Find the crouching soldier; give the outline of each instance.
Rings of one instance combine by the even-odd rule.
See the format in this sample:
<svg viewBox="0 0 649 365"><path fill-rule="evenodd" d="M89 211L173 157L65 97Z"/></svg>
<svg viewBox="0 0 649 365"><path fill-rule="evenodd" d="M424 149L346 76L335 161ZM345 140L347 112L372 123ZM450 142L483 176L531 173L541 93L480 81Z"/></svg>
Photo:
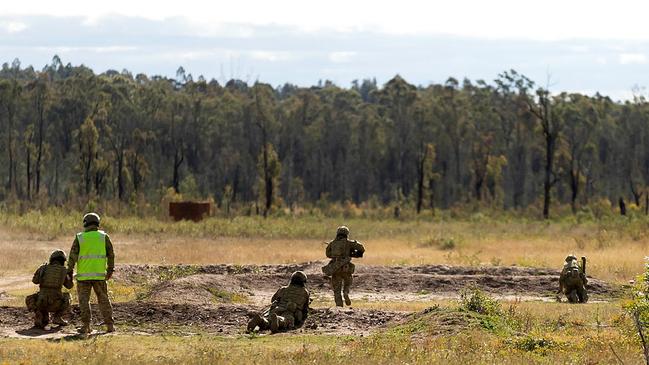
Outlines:
<svg viewBox="0 0 649 365"><path fill-rule="evenodd" d="M566 258L559 280L559 289L558 294L564 293L570 303L586 303L588 300L588 295L586 289L587 280L586 275L586 258L582 256L582 267L579 266L576 256L572 255L566 256Z"/></svg>
<svg viewBox="0 0 649 365"><path fill-rule="evenodd" d="M44 264L39 267L34 274L32 282L39 285L39 292L26 297L26 305L29 310L35 312L34 323L34 327L44 329L49 323L49 313L53 313L53 318L52 323L61 326L69 324L61 317L68 312L70 307L70 293L62 293L62 286L70 290L73 286L72 276L68 274L65 266L66 256L64 252L60 250L54 250L50 256L48 264Z"/></svg>
<svg viewBox="0 0 649 365"><path fill-rule="evenodd" d="M260 331L269 330L273 333L290 330L301 327L307 318L310 301L310 293L305 287L307 279L306 274L301 271L297 271L292 274L289 285L281 288L273 295L271 307L262 314L254 313L250 315L251 318L247 325L247 332L253 332L258 326Z"/></svg>

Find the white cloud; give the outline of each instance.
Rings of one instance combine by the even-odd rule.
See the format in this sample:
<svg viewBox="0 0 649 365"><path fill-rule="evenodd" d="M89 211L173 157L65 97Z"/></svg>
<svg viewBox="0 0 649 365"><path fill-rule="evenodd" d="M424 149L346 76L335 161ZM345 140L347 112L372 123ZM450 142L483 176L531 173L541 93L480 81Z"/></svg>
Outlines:
<svg viewBox="0 0 649 365"><path fill-rule="evenodd" d="M274 62L281 61L285 61L289 60L293 58L291 53L287 52L278 52L264 51L258 50L260 51L254 51L250 52L250 56L254 59L258 60Z"/></svg>
<svg viewBox="0 0 649 365"><path fill-rule="evenodd" d="M129 52L138 50L138 48L134 46L107 46L85 47L58 46L53 46L51 47L36 47L34 48L40 51L51 52L59 54L77 52L90 52L100 54L114 53Z"/></svg>
<svg viewBox="0 0 649 365"><path fill-rule="evenodd" d="M111 15L121 15L159 20L173 18L183 18L203 29L217 28L224 24L237 24L293 26L303 30L333 29L346 32L373 30L395 34L440 34L487 38L540 39L544 40L581 38L604 39L637 39L649 40L649 29L646 25L645 15L649 12L649 2L634 0L618 0L614 2L603 0L545 0L542 7L537 0L451 0L401 0L396 3L392 0L334 0L322 1L286 0L252 0L226 1L183 0L181 5L175 0L113 0L109 2L80 0L66 0L66 6L50 0L24 0L3 3L0 15L27 15L80 16L86 18L89 25L96 25L99 17Z"/></svg>
<svg viewBox="0 0 649 365"><path fill-rule="evenodd" d="M7 22L0 22L0 27L4 28L4 30L8 33L12 34L21 32L29 27L25 23L18 21L9 21Z"/></svg>
<svg viewBox="0 0 649 365"><path fill-rule="evenodd" d="M619 55L618 59L620 64L624 65L633 64L645 64L648 62L648 58L645 54L635 53L623 53Z"/></svg>
<svg viewBox="0 0 649 365"><path fill-rule="evenodd" d="M331 62L338 63L346 63L352 61L352 60L357 53L356 52L348 51L340 51L336 52L333 52L329 53L328 57Z"/></svg>

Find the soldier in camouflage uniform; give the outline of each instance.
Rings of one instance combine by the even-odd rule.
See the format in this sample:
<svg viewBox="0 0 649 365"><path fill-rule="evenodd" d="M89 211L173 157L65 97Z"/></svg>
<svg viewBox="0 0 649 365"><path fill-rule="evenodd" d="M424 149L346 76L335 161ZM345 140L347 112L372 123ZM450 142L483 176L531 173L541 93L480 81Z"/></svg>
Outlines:
<svg viewBox="0 0 649 365"><path fill-rule="evenodd" d="M87 213L83 219L84 231L77 234L71 248L68 264L68 271L71 275L78 262L76 280L82 326L78 331L83 334L91 332L90 326L91 320L90 297L93 289L97 297L98 305L108 332L114 332L114 321L112 315L112 306L108 296L107 281L111 278L114 271L114 252L112 243L108 235L99 229L100 217L95 213Z"/></svg>
<svg viewBox="0 0 649 365"><path fill-rule="evenodd" d="M570 255L566 257L564 265L560 275L559 282L560 287L558 293L564 293L570 303L586 303L588 300L588 295L586 289L587 279L584 271L585 267L580 267L577 261L577 257L573 255ZM585 265L585 258L581 258L583 259Z"/></svg>
<svg viewBox="0 0 649 365"><path fill-rule="evenodd" d="M351 306L351 301L349 294L352 283L352 275L355 270L355 266L351 261L353 257L362 257L365 251L364 246L355 240L348 239L350 231L346 226L342 226L337 229L336 238L327 244L326 251L326 256L331 259L329 263L321 269L324 274L331 277L331 285L334 292L334 297L336 306L343 307L343 297L346 305Z"/></svg>
<svg viewBox="0 0 649 365"><path fill-rule="evenodd" d="M301 271L297 271L292 274L289 285L281 288L273 295L271 307L262 314L256 313L251 314L251 318L247 325L247 331L252 332L258 327L260 331L269 329L273 333L290 330L301 327L307 318L310 301L310 293L305 287L307 276Z"/></svg>
<svg viewBox="0 0 649 365"><path fill-rule="evenodd" d="M67 313L70 307L70 294L61 292L63 286L70 290L73 286L72 276L68 275L65 266L66 256L64 252L60 250L54 250L50 256L48 264L44 264L39 267L34 274L32 282L39 285L39 292L26 297L26 305L29 310L35 312L34 327L43 329L49 324L49 313L53 312L53 318L52 323L61 326L69 324L61 318Z"/></svg>

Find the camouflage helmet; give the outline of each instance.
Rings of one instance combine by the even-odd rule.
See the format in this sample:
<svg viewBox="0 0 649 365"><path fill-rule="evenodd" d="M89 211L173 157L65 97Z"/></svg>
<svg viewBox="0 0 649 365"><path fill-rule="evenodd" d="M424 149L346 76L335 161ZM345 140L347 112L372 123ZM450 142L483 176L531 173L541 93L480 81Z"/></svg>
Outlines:
<svg viewBox="0 0 649 365"><path fill-rule="evenodd" d="M342 235L346 237L349 236L350 231L349 228L343 225L337 228L337 235Z"/></svg>
<svg viewBox="0 0 649 365"><path fill-rule="evenodd" d="M83 226L86 227L92 225L94 225L99 226L100 222L100 216L96 213L92 212L84 215L83 220Z"/></svg>
<svg viewBox="0 0 649 365"><path fill-rule="evenodd" d="M65 252L59 249L57 249L52 252L49 259L50 262L57 261L57 260L60 261L65 262L67 259Z"/></svg>
<svg viewBox="0 0 649 365"><path fill-rule="evenodd" d="M574 261L572 260L577 260L577 257L573 254L571 254L567 256L565 260L567 262Z"/></svg>
<svg viewBox="0 0 649 365"><path fill-rule="evenodd" d="M291 276L290 282L292 283L299 284L303 284L307 282L307 277L305 273L301 271L295 271Z"/></svg>

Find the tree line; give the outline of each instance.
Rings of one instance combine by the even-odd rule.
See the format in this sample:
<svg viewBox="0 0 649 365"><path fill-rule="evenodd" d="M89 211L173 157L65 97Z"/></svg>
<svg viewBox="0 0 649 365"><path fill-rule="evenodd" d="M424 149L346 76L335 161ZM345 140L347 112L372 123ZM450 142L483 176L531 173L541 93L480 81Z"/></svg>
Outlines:
<svg viewBox="0 0 649 365"><path fill-rule="evenodd" d="M220 205L252 204L264 216L279 206L291 208L320 201L393 204L423 211L476 202L499 209L517 209L539 204L547 218L553 203L570 204L574 212L593 201L628 199L640 207L649 181L649 105L643 95L618 103L605 96L551 91L513 70L501 73L492 82L450 79L442 83L416 87L397 75L383 86L371 79L354 81L348 89L326 81L308 88L287 84L277 87L259 82L252 84L234 79L224 84L195 77L179 68L175 78L111 71L97 74L85 66L64 65L57 56L39 72L32 67L22 68L19 60L3 64L0 73L0 181L0 201L41 201L58 205L95 199L129 202L136 200L158 201L168 188L192 198L212 197Z"/></svg>

